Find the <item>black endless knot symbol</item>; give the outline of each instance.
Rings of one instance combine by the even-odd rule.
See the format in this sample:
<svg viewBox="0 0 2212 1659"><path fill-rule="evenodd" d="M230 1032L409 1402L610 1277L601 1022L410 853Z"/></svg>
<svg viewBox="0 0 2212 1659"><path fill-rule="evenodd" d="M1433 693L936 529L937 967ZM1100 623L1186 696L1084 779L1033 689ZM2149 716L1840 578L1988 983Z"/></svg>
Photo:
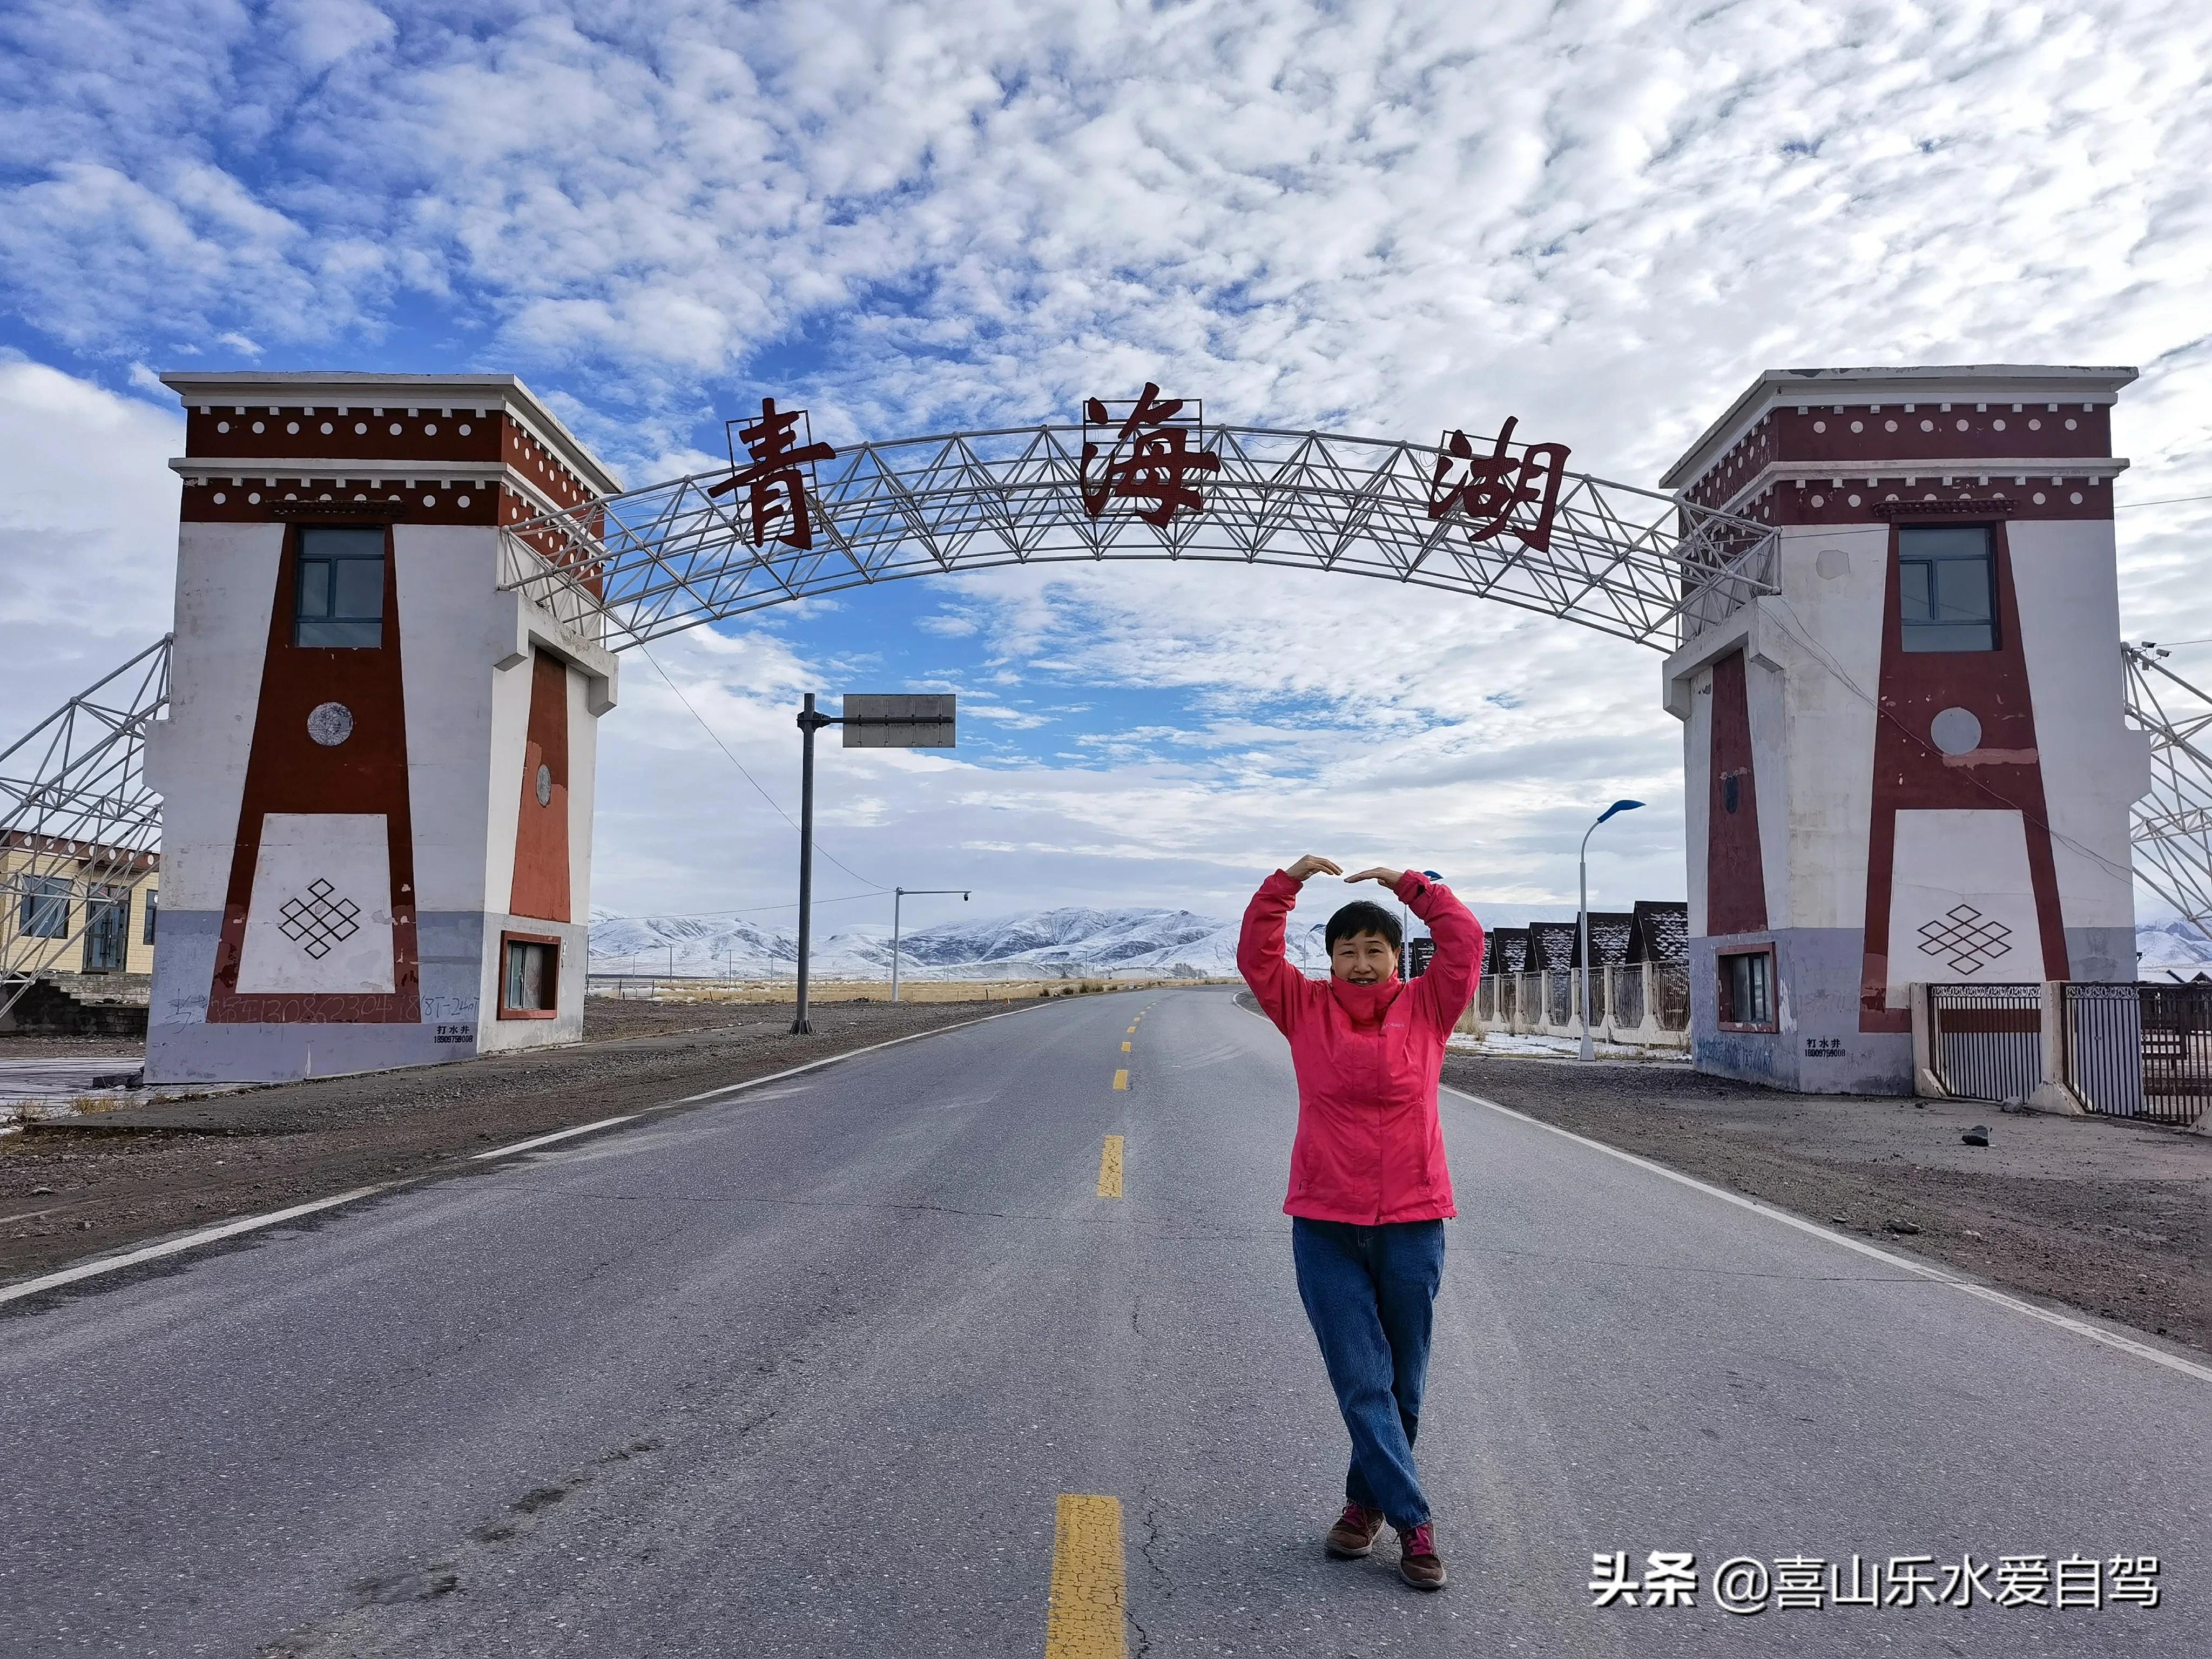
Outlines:
<svg viewBox="0 0 2212 1659"><path fill-rule="evenodd" d="M1962 903L1918 929L1921 952L1947 960L1954 971L1969 975L2009 952L2009 927L1988 919L1972 905Z"/></svg>
<svg viewBox="0 0 2212 1659"><path fill-rule="evenodd" d="M280 929L313 959L320 960L334 945L341 943L359 930L360 908L346 898L333 898L335 890L328 881L319 878L309 886L305 896L289 900L280 911Z"/></svg>

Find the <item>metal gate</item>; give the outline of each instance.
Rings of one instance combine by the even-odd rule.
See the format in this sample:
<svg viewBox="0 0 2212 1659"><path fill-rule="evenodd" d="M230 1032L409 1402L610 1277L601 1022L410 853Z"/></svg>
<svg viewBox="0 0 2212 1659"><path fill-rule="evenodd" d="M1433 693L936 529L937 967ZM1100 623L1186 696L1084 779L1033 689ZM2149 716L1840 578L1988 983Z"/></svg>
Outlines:
<svg viewBox="0 0 2212 1659"><path fill-rule="evenodd" d="M1928 987L1932 1023L1931 1060L1945 1093L1955 1097L1994 1101L2026 1100L2041 1082L2041 993L2039 985L1985 985L1937 984Z"/></svg>
<svg viewBox="0 0 2212 1659"><path fill-rule="evenodd" d="M2212 985L2143 985L2137 987L2140 999L2142 1101L2140 1115L2164 1122L2194 1125L2212 1100Z"/></svg>
<svg viewBox="0 0 2212 1659"><path fill-rule="evenodd" d="M2144 1109L2144 1006L2140 988L2135 983L2069 982L2063 987L2067 1081L2087 1109L2104 1115L2136 1116Z"/></svg>

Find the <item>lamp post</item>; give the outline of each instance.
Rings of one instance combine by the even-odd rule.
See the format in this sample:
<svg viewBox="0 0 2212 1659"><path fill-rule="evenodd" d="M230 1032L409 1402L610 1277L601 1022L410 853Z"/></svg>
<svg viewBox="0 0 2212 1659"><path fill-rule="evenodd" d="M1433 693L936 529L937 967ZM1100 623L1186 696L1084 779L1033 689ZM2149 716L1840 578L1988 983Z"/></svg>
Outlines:
<svg viewBox="0 0 2212 1659"><path fill-rule="evenodd" d="M1644 804L1638 800L1617 799L1593 823L1582 839L1579 858L1580 887L1578 915L1579 952L1581 967L1580 1006L1581 1028L1579 1059L1587 1062L1595 1058L1589 1018L1589 981L1591 949L1589 939L1587 878L1587 848L1595 830L1616 814L1642 807Z"/></svg>
<svg viewBox="0 0 2212 1659"><path fill-rule="evenodd" d="M894 930L891 945L892 962L891 988L891 1000L895 1003L900 1000L900 912L903 896L909 895L947 895L958 891L964 902L969 899L971 890L915 890L894 887Z"/></svg>

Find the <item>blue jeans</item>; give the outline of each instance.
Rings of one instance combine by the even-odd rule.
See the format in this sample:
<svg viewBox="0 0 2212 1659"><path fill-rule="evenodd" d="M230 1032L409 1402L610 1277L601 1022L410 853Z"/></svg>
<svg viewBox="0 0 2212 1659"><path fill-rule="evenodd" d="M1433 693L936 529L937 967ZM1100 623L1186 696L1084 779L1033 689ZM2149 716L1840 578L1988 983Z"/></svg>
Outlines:
<svg viewBox="0 0 2212 1659"><path fill-rule="evenodd" d="M1431 1515L1416 1476L1413 1452L1431 1346L1434 1297L1440 1285L1446 1243L1442 1220L1367 1226L1293 1218L1292 1248L1299 1290L1352 1443L1346 1501L1381 1512L1401 1530L1429 1522Z"/></svg>

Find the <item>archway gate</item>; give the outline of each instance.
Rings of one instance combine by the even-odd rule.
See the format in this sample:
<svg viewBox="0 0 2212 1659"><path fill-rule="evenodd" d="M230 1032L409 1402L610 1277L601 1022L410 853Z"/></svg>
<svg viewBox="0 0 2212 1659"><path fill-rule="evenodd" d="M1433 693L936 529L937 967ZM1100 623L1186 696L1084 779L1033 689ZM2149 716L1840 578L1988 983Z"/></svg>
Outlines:
<svg viewBox="0 0 2212 1659"><path fill-rule="evenodd" d="M1686 724L1693 1016L1699 1064L1804 1089L1897 1087L1912 1074L1901 992L1917 980L2106 976L2132 945L2127 809L2149 781L2143 734L2124 728L2110 507L2109 408L2130 370L1985 368L1769 372L1649 491L1568 471L1562 447L1442 434L1437 445L1224 425L1158 397L1085 407L1084 422L830 447L767 401L726 468L628 492L520 382L505 376L173 374L187 413L172 692L55 746L70 709L47 724L43 771L10 785L0 829L90 839L162 802L161 927L149 1041L149 1077L251 1079L418 1063L573 1036L580 1028L597 716L613 706L620 651L682 629L805 597L915 575L1107 559L1218 562L1355 574L1514 605L1666 652L1667 703ZM1987 638L1924 653L1930 575L1982 583ZM1717 987L1757 980L1772 993L1759 1008L1729 1008ZM103 767L131 777L138 792L76 787ZM0 780L40 744L37 734L0 756Z"/></svg>
<svg viewBox="0 0 2212 1659"><path fill-rule="evenodd" d="M1111 428L1044 425L864 443L806 465L801 524L780 494L769 502L769 525L730 483L752 469L733 454L732 465L533 516L504 527L502 580L617 650L688 628L805 598L904 578L1049 563L1137 560L1222 562L1362 575L1515 605L1663 650L1774 587L1774 526L1696 502L1558 468L1555 489L1514 488L1524 473L1545 474L1548 446L1485 441L1481 453L1459 433L1432 444L1193 422L1173 428L1182 456L1205 458L1164 508L1153 493L1104 500ZM1469 483L1503 510L1470 513Z"/></svg>

